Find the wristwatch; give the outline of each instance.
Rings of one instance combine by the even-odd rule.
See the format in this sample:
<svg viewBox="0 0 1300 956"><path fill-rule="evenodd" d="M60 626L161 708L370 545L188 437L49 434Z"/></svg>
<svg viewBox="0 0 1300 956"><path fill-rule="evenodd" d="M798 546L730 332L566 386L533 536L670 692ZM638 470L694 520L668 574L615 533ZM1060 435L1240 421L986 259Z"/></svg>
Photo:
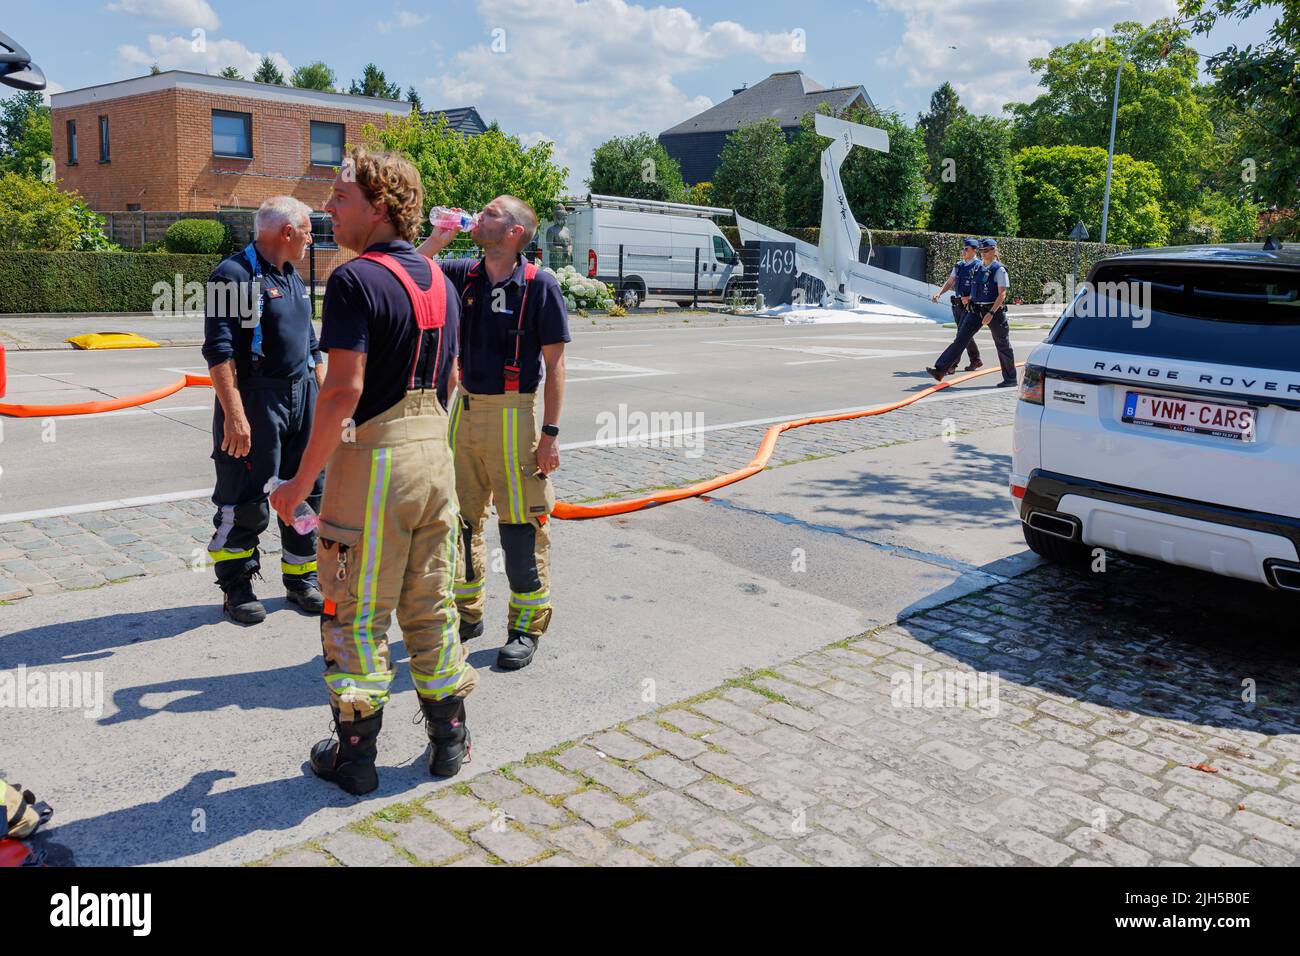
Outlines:
<svg viewBox="0 0 1300 956"><path fill-rule="evenodd" d="M552 437L558 436L559 432L558 426L551 424L544 424L541 429L543 434Z"/></svg>

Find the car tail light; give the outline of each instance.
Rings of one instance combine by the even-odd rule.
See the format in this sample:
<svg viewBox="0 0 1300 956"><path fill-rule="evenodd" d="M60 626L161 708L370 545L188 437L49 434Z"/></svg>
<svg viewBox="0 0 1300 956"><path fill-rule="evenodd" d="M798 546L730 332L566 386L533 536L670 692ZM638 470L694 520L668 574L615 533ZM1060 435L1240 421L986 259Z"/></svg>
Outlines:
<svg viewBox="0 0 1300 956"><path fill-rule="evenodd" d="M1031 365L1026 365L1024 370L1019 399L1031 404L1044 405L1044 394L1045 372L1043 367Z"/></svg>
<svg viewBox="0 0 1300 956"><path fill-rule="evenodd" d="M589 278L595 278L597 274L597 267L598 259L596 251L593 249L589 249L588 256L588 272L587 274Z"/></svg>
<svg viewBox="0 0 1300 956"><path fill-rule="evenodd" d="M1026 487L1022 485L1010 484L1010 492L1012 497L1018 499L1023 499L1026 493Z"/></svg>

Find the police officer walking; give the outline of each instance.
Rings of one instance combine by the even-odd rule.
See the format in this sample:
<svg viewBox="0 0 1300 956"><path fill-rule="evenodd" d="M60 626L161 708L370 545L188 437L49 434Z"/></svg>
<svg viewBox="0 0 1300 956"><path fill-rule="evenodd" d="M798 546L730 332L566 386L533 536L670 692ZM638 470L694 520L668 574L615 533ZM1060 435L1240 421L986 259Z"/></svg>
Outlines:
<svg viewBox="0 0 1300 956"><path fill-rule="evenodd" d="M564 391L564 345L570 340L565 303L558 281L521 256L537 231L536 213L520 199L502 195L484 207L470 236L483 251L482 259L443 262L443 269L459 293L461 304L460 388L451 413L451 435L461 513L462 575L456 587L462 641L481 635L486 594L486 551L484 529L490 504L495 502L510 594L507 619L507 642L498 653L497 666L514 671L530 664L551 617L548 519L556 501L549 475L559 467L558 426ZM436 256L456 235L453 231L435 230L420 251ZM540 435L537 429L536 400L544 365L545 379Z"/></svg>
<svg viewBox="0 0 1300 956"><path fill-rule="evenodd" d="M285 517L311 492L313 476L326 466L318 551L326 606L320 627L326 680L338 738L317 743L309 756L314 773L350 792L361 795L377 788L377 741L394 674L386 635L395 610L430 745L428 769L435 777L456 775L471 749L464 702L478 681L458 638L458 617L454 595L459 520L445 406L456 349L458 310L455 291L436 264L413 249L422 221L423 190L417 169L401 155L352 149L335 181L326 207L339 243L362 254L333 272L326 289L321 345L331 355L315 422L298 474L271 495L272 505Z"/></svg>
<svg viewBox="0 0 1300 956"><path fill-rule="evenodd" d="M311 426L318 387L324 372L312 320L312 300L293 264L311 243L310 208L291 196L278 196L263 202L255 216L255 239L238 253L223 260L210 277L205 312L205 341L202 349L216 394L213 429L215 532L207 548L224 596L223 611L239 624L251 625L263 621L267 612L253 591L251 579L260 572L258 541L270 521L265 487L269 478L288 478L297 472ZM316 576L316 532L299 533L291 524L280 521L281 571L288 600L309 614L320 614L323 603ZM307 500L318 509L321 484L318 472Z"/></svg>
<svg viewBox="0 0 1300 956"><path fill-rule="evenodd" d="M955 339L941 354L934 367L928 367L927 372L938 381L954 371L962 351L982 326L987 326L994 340L1003 377L997 387L1011 387L1017 384L1014 354L1011 346L1009 324L1005 303L1009 287L1009 273L997 257L997 244L994 238L983 238L979 242L982 261L972 276L971 303L973 318L961 326Z"/></svg>
<svg viewBox="0 0 1300 956"><path fill-rule="evenodd" d="M951 289L955 291L950 301L953 317L958 333L964 321L973 316L970 305L971 286L974 273L980 264L978 255L979 241L973 238L964 238L962 242L961 257L952 269L948 278L938 292L932 295L932 301L937 303L942 295ZM964 370L969 372L977 370L983 366L979 350L973 336L965 347L970 361Z"/></svg>

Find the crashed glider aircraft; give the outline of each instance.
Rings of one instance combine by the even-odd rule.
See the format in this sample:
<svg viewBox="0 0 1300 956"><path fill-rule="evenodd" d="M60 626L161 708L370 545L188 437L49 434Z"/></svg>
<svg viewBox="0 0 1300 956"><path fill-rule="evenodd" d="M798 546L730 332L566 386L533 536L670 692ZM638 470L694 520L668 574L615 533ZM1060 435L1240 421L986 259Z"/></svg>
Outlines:
<svg viewBox="0 0 1300 956"><path fill-rule="evenodd" d="M936 286L859 262L861 231L849 206L840 175L840 167L854 145L889 152L888 135L882 130L820 114L815 117L816 132L833 140L821 155L823 198L819 246L815 246L736 214L736 219L743 242L768 241L794 243L797 272L821 278L834 304L840 308L854 308L861 297L899 307L941 322L951 321L951 311L947 301L931 302L930 297L937 290Z"/></svg>

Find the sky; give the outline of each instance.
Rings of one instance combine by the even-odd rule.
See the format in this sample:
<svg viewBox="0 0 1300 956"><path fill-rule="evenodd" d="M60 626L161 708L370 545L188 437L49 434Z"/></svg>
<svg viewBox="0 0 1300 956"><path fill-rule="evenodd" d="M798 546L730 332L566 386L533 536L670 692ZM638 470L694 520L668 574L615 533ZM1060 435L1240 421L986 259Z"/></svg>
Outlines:
<svg viewBox="0 0 1300 956"><path fill-rule="evenodd" d="M250 77L263 53L271 56L287 76L293 67L321 59L334 69L343 88L372 60L404 90L414 85L426 109L476 106L482 116L529 143L552 140L557 160L570 169L570 190L583 191L593 148L612 136L646 131L655 135L775 72L798 69L826 86L862 84L876 104L914 120L938 85L949 80L972 112L999 115L1005 103L1032 99L1037 89L1028 59L1126 20L1150 23L1175 12L1175 0L807 0L690 0L663 6L616 0L372 0L368 2L244 0L0 0L0 29L21 43L45 71L55 92L146 74L152 66L215 73L232 64ZM1267 10L1245 21L1222 24L1192 44L1205 54L1264 39L1274 15Z"/></svg>

